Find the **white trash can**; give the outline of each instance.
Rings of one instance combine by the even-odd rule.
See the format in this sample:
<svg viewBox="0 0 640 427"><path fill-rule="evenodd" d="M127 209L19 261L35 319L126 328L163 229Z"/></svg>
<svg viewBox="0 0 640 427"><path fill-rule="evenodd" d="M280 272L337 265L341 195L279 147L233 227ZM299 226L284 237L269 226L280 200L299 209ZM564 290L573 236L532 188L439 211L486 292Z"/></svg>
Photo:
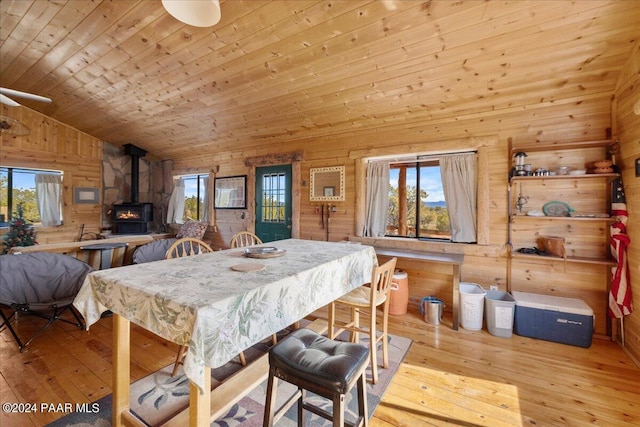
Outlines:
<svg viewBox="0 0 640 427"><path fill-rule="evenodd" d="M515 306L516 302L512 295L505 291L494 290L490 290L486 292L485 301L485 312L487 329L491 335L502 337L511 337L513 329Z"/></svg>
<svg viewBox="0 0 640 427"><path fill-rule="evenodd" d="M479 284L467 282L460 282L459 287L460 305L459 316L459 320L462 327L469 330L481 330L483 324L484 304L484 300L486 293L484 289Z"/></svg>

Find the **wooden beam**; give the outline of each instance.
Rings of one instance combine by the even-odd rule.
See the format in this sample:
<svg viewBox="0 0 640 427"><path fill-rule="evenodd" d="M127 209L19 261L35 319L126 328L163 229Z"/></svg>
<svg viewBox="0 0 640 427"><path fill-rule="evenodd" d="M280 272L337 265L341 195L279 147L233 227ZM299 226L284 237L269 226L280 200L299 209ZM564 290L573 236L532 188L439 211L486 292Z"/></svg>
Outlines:
<svg viewBox="0 0 640 427"><path fill-rule="evenodd" d="M262 156L250 157L246 158L244 164L248 167L257 167L274 165L283 164L288 164L296 162L304 161L305 155L305 151L295 151L297 152L285 153L278 153L270 154Z"/></svg>

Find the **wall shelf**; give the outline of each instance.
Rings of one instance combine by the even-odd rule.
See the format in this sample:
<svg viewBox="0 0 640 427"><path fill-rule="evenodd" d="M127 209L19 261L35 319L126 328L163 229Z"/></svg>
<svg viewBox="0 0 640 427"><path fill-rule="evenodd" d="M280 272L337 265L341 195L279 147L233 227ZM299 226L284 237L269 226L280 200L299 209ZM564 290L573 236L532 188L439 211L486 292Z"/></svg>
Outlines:
<svg viewBox="0 0 640 427"><path fill-rule="evenodd" d="M553 256L547 256L532 254L524 254L514 251L512 255L513 258L521 259L530 261L532 260L546 262L559 262L582 263L593 264L607 266L612 266L616 265L616 262L610 259L604 259L584 257L576 257L568 256L565 258Z"/></svg>
<svg viewBox="0 0 640 427"><path fill-rule="evenodd" d="M510 163L514 160L522 161L522 154L515 158L515 154L525 153L526 170L545 169L552 172L563 166L570 170L583 169L589 172L594 162L611 158L616 142L612 140L573 142L514 144L510 137L508 151L510 164L507 184L508 226L507 249L507 289L546 294L552 289L558 296L575 297L585 300L597 313L597 328L602 333L611 334L611 324L606 318L607 300L605 296L609 289L611 278L610 268L617 264L611 258L609 243L610 235L610 225L617 220L610 216L612 185L620 177L618 173L567 175L515 176L515 167ZM550 239L562 239L563 247L558 256L520 253L517 249L536 247L541 251ZM543 216L544 207L558 201L558 206L567 205L574 216ZM534 210L537 215L526 215ZM565 212L561 210L556 214L560 215Z"/></svg>
<svg viewBox="0 0 640 427"><path fill-rule="evenodd" d="M612 223L616 221L616 219L612 217L570 217L538 216L532 216L521 214L511 215L511 223L514 223L524 221L538 222L551 221L560 221L571 222L575 221L580 222L608 222Z"/></svg>
<svg viewBox="0 0 640 427"><path fill-rule="evenodd" d="M524 182L528 181L561 180L572 180L595 179L600 179L605 178L610 181L612 181L620 176L618 173L595 174L591 174L587 173L582 175L570 175L538 176L514 176L510 178L511 182L524 181Z"/></svg>

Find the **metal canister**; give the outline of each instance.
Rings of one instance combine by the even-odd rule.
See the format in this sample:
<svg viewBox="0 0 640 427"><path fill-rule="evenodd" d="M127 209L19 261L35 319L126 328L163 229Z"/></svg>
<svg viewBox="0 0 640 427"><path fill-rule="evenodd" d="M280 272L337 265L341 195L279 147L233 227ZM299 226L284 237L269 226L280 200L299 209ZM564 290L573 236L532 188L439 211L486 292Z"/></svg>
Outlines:
<svg viewBox="0 0 640 427"><path fill-rule="evenodd" d="M422 298L420 307L421 313L424 317L425 322L435 325L439 325L442 319L445 305L442 300L432 296Z"/></svg>

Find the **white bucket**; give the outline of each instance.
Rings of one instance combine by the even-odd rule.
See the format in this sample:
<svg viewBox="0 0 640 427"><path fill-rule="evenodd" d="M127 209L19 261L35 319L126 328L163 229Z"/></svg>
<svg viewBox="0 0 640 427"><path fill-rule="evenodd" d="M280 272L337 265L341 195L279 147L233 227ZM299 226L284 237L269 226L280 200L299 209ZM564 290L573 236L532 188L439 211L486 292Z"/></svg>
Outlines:
<svg viewBox="0 0 640 427"><path fill-rule="evenodd" d="M466 282L460 282L459 287L460 303L459 320L462 327L469 330L481 330L483 324L484 304L484 300L486 293L484 289L478 284Z"/></svg>

